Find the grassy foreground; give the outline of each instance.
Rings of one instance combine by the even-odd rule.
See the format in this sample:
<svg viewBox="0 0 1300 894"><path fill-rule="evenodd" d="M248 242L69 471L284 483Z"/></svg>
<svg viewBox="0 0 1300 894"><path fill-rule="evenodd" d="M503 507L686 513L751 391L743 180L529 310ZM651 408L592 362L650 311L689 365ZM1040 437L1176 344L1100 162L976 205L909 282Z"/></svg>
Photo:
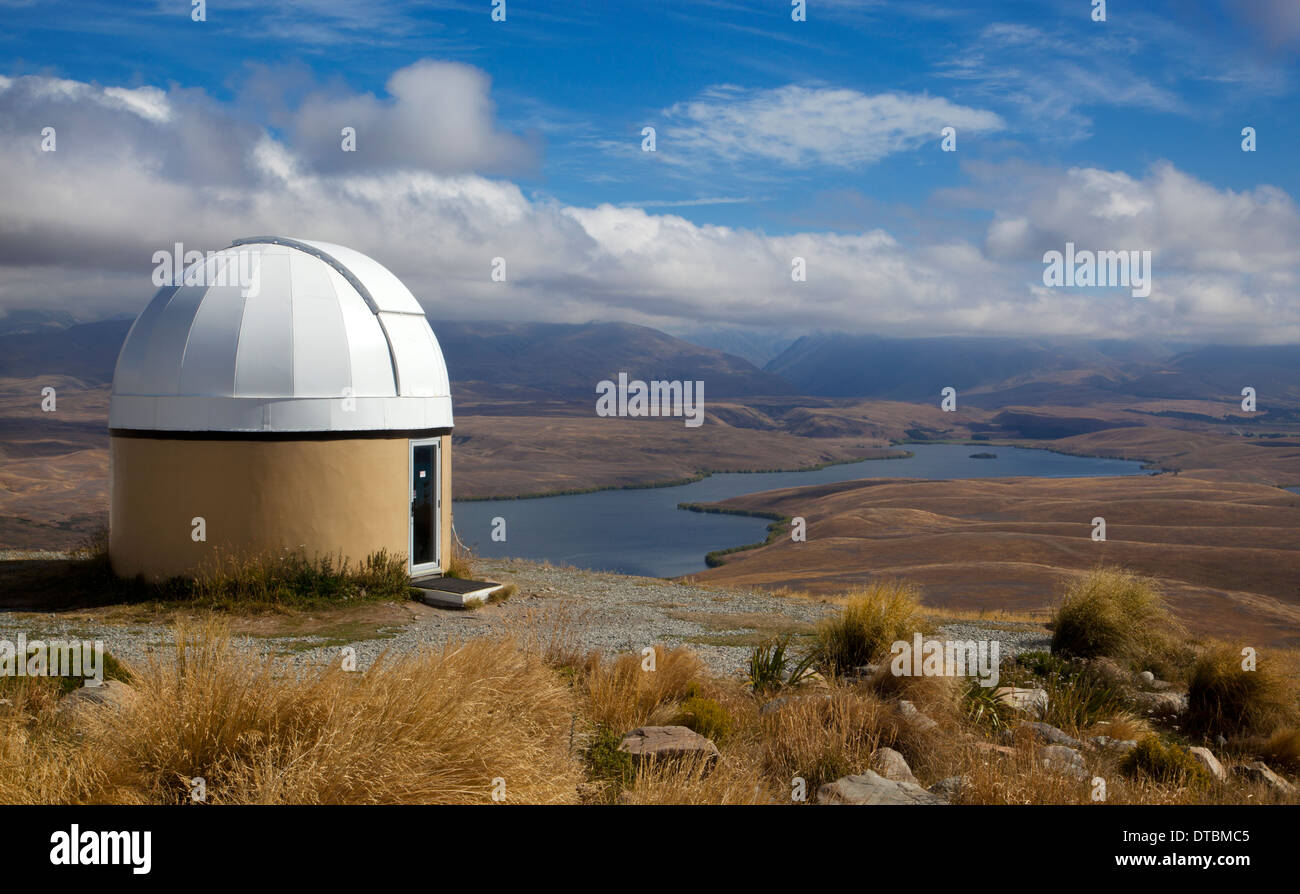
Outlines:
<svg viewBox="0 0 1300 894"><path fill-rule="evenodd" d="M1045 721L1080 739L1100 735L1141 743L1126 753L1086 749L1087 778L1074 778L1044 766L1020 713L962 677L897 677L888 670L888 645L922 628L919 595L907 585L883 583L850 595L842 614L825 622L807 653L796 655L785 640L756 648L748 680L717 677L685 647L613 656L580 652L567 629L527 627L516 636L478 639L379 661L365 671L295 668L235 645L218 616L177 629L175 649L129 669L129 681L106 704L70 711L56 679L5 679L0 704L0 803L192 803L200 779L205 803L578 803L797 804L814 800L818 785L874 767L877 748L899 750L922 785L962 776L955 803L1093 803L1098 778L1105 781L1107 803L1266 803L1298 800L1237 776L1215 782L1188 758L1187 745L1209 743L1226 766L1262 758L1283 775L1300 769L1300 732L1291 656L1262 656L1258 669L1244 677L1236 653L1218 644L1187 644L1147 581L1102 570L1066 593L1054 620L1054 649L1003 663L1002 684L1044 688L1050 697ZM682 759L637 765L618 745L623 734L641 725L685 725L716 742L721 754L715 764ZM1135 673L1161 658L1160 675L1189 696L1184 719L1168 725L1135 708Z"/></svg>

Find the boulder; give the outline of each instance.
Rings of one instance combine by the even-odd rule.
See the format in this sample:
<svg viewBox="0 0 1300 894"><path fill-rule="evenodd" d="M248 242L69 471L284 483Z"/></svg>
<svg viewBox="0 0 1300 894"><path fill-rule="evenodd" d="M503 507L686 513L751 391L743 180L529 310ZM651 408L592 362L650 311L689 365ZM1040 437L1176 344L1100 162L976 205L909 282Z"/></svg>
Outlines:
<svg viewBox="0 0 1300 894"><path fill-rule="evenodd" d="M1088 738L1088 743L1099 749L1125 754L1138 746L1136 740L1124 740L1116 739L1103 735Z"/></svg>
<svg viewBox="0 0 1300 894"><path fill-rule="evenodd" d="M1053 772L1079 779L1086 779L1088 774L1081 754L1073 748L1063 745L1054 744L1042 746L1038 749L1037 756L1039 765Z"/></svg>
<svg viewBox="0 0 1300 894"><path fill-rule="evenodd" d="M1184 693L1166 691L1160 692L1152 692L1138 691L1131 694L1131 700L1137 708L1147 714L1159 717L1175 717L1186 712L1188 705L1188 695Z"/></svg>
<svg viewBox="0 0 1300 894"><path fill-rule="evenodd" d="M1060 745L1075 749L1081 749L1085 747L1083 743L1058 728L1044 722L1027 722L1017 725L1017 732L1030 731L1036 740L1048 745Z"/></svg>
<svg viewBox="0 0 1300 894"><path fill-rule="evenodd" d="M1125 686L1132 683L1132 674L1112 659L1103 656L1090 659L1086 662L1087 669L1097 678L1104 682L1113 686Z"/></svg>
<svg viewBox="0 0 1300 894"><path fill-rule="evenodd" d="M939 724L927 715L919 711L910 700L900 700L898 704L899 711L908 724L923 732L933 732L939 728Z"/></svg>
<svg viewBox="0 0 1300 894"><path fill-rule="evenodd" d="M993 754L1005 756L1016 756L1016 750L1011 746L980 741L970 743L970 747L985 754Z"/></svg>
<svg viewBox="0 0 1300 894"><path fill-rule="evenodd" d="M684 726L645 726L625 734L618 748L643 761L665 759L698 758L711 765L720 755L715 744L707 738Z"/></svg>
<svg viewBox="0 0 1300 894"><path fill-rule="evenodd" d="M941 780L930 787L928 791L949 801L959 797L964 789L968 786L969 782L965 776L952 776Z"/></svg>
<svg viewBox="0 0 1300 894"><path fill-rule="evenodd" d="M1016 709L1038 717L1044 716L1048 707L1048 694L1045 689L1036 688L1000 687L994 690L995 699Z"/></svg>
<svg viewBox="0 0 1300 894"><path fill-rule="evenodd" d="M827 701L833 698L829 692L815 692L798 695L781 696L770 699L759 707L759 716L767 716L778 712L787 705L794 704L805 700L812 699Z"/></svg>
<svg viewBox="0 0 1300 894"><path fill-rule="evenodd" d="M880 747L871 755L870 762L874 769L887 779L917 784L918 780L914 776L907 762L901 753L889 747Z"/></svg>
<svg viewBox="0 0 1300 894"><path fill-rule="evenodd" d="M929 792L914 783L888 779L868 769L864 774L847 776L819 787L816 796L816 804L873 805L943 805L947 803L943 798Z"/></svg>
<svg viewBox="0 0 1300 894"><path fill-rule="evenodd" d="M102 708L120 709L133 701L136 694L130 686L118 680L107 680L97 684L88 684L72 691L61 698L57 709L60 714L66 714L76 717L84 711Z"/></svg>
<svg viewBox="0 0 1300 894"><path fill-rule="evenodd" d="M1220 762L1208 748L1196 746L1189 749L1190 756L1217 781L1222 782L1227 780L1228 774Z"/></svg>
<svg viewBox="0 0 1300 894"><path fill-rule="evenodd" d="M1277 794L1282 795L1289 795L1295 792L1295 786L1271 770L1265 763L1258 761L1235 767L1233 773L1250 782L1261 783Z"/></svg>
<svg viewBox="0 0 1300 894"><path fill-rule="evenodd" d="M1150 671L1143 671L1138 674L1138 681L1144 685L1151 685L1156 679L1154 674Z"/></svg>

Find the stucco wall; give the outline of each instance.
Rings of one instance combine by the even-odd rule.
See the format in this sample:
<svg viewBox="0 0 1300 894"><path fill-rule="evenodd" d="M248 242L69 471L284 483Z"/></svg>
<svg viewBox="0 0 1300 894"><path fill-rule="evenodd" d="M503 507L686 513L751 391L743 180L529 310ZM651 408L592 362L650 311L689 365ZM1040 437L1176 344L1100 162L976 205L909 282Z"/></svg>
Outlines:
<svg viewBox="0 0 1300 894"><path fill-rule="evenodd" d="M408 551L409 499L408 441L405 437L309 440L197 440L112 437L111 446L110 556L117 574L155 578L193 574L216 555L251 554L302 548L310 555L341 554L355 561L382 549L405 557ZM448 554L450 529L450 437L443 437L443 561ZM206 523L206 543L192 540L193 518L202 517Z"/></svg>

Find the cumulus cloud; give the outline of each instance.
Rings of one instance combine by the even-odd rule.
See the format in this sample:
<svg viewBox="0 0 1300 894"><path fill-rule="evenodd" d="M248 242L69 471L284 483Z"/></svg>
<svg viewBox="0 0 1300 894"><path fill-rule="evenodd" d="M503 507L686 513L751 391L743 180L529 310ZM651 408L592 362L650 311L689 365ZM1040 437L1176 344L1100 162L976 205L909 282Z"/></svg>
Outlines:
<svg viewBox="0 0 1300 894"><path fill-rule="evenodd" d="M442 172L513 172L532 166L535 152L522 138L497 130L489 78L484 71L464 64L424 60L397 71L386 82L386 99L367 94L313 93L306 98L292 119L296 147L317 167L324 170L345 170L411 167ZM356 130L356 153L341 152L341 128L350 126Z"/></svg>
<svg viewBox="0 0 1300 894"><path fill-rule="evenodd" d="M758 157L792 166L815 164L848 167L875 162L892 153L913 149L928 140L939 141L941 129L949 125L961 132L990 132L1003 128L1003 121L992 112L956 105L941 97L895 93L868 95L849 89L791 85L772 89L748 90L732 86L715 87L689 102L679 103L668 109L667 141L660 148L685 160L714 159L733 161Z"/></svg>
<svg viewBox="0 0 1300 894"><path fill-rule="evenodd" d="M856 233L801 232L776 235L746 228L701 225L678 215L609 203L583 208L527 194L510 180L418 168L400 161L371 169L329 170L292 133L286 137L236 119L201 93L172 88L163 95L135 92L136 106L99 88L16 78L0 94L0 186L7 208L0 222L0 308L55 307L89 317L117 311L137 312L151 296L152 254L180 240L189 248L214 251L240 236L275 234L340 242L371 254L405 280L436 321L443 318L577 321L618 319L678 329L717 324L789 330L791 326L900 334L1049 334L1300 341L1300 309L1294 299L1300 265L1300 217L1292 200L1277 189L1220 190L1165 164L1140 175L1097 169L970 169L973 182L962 199L992 216L985 238L921 237L905 240L883 228ZM1144 301L1109 291L1044 289L1040 253L1068 239L1083 245L1154 250L1156 271L1152 297ZM39 126L60 122L58 152L40 152ZM507 283L490 281L494 257L507 259ZM807 282L791 281L794 257L807 260ZM49 90L58 100L32 101Z"/></svg>

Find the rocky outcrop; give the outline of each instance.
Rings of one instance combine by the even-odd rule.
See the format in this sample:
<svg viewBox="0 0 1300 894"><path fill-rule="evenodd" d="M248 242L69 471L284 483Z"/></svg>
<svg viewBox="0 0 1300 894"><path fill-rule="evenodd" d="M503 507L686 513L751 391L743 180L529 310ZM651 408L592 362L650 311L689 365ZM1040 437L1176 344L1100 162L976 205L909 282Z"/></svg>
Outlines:
<svg viewBox="0 0 1300 894"><path fill-rule="evenodd" d="M928 733L938 730L939 724L927 715L918 710L910 700L899 700L898 709L905 722L919 731Z"/></svg>
<svg viewBox="0 0 1300 894"><path fill-rule="evenodd" d="M1016 729L1017 734L1029 733L1038 741L1047 745L1061 745L1072 749L1081 750L1085 747L1083 743L1058 728L1044 722L1026 722L1018 725Z"/></svg>
<svg viewBox="0 0 1300 894"><path fill-rule="evenodd" d="M1000 687L994 690L994 697L998 701L1036 717L1044 716L1048 707L1048 695L1047 690L1040 688Z"/></svg>
<svg viewBox="0 0 1300 894"><path fill-rule="evenodd" d="M890 747L880 747L872 754L870 760L871 766L881 775L890 780L919 784L902 754Z"/></svg>
<svg viewBox="0 0 1300 894"><path fill-rule="evenodd" d="M685 726L644 726L625 734L619 746L620 750L630 753L635 758L642 761L689 758L700 759L711 765L720 755L715 743Z"/></svg>
<svg viewBox="0 0 1300 894"><path fill-rule="evenodd" d="M1189 754L1209 775L1219 782L1225 782L1228 777L1227 771L1211 751L1207 748L1198 746L1189 748Z"/></svg>
<svg viewBox="0 0 1300 894"><path fill-rule="evenodd" d="M1167 691L1158 692L1136 691L1130 696L1132 703L1141 711L1154 717L1176 717L1186 712L1188 705L1188 697L1186 693Z"/></svg>
<svg viewBox="0 0 1300 894"><path fill-rule="evenodd" d="M1292 795L1295 791L1295 786L1271 770L1265 763L1257 761L1234 768L1234 774L1247 781L1262 784L1278 795Z"/></svg>
<svg viewBox="0 0 1300 894"><path fill-rule="evenodd" d="M1063 745L1046 745L1039 748L1037 754L1037 759L1040 766L1050 771L1078 779L1086 779L1088 774L1081 754L1073 748Z"/></svg>
<svg viewBox="0 0 1300 894"><path fill-rule="evenodd" d="M967 777L961 776L952 776L941 780L930 787L928 791L950 802L959 797L969 784Z"/></svg>
<svg viewBox="0 0 1300 894"><path fill-rule="evenodd" d="M816 804L871 805L943 805L947 803L942 797L928 792L915 783L887 779L874 771L867 770L864 774L847 776L819 787L816 796Z"/></svg>

